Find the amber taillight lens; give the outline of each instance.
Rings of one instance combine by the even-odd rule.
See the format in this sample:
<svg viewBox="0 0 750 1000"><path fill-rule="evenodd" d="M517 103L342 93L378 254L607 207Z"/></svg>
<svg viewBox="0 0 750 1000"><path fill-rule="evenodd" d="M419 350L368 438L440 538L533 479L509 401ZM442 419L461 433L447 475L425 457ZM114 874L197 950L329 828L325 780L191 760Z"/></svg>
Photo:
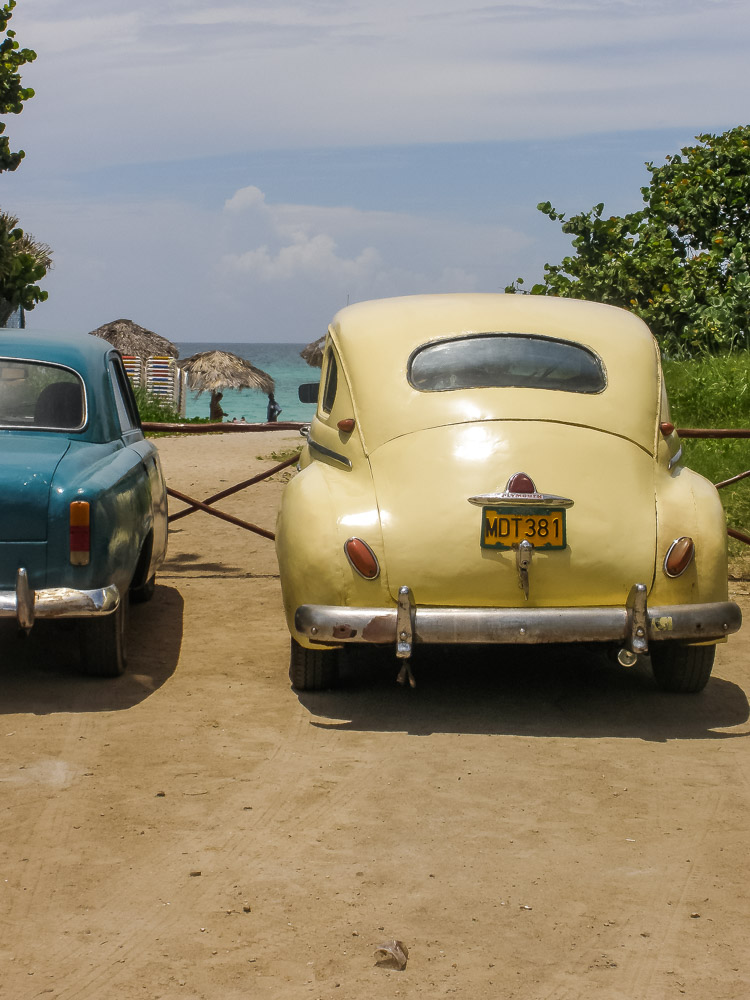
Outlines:
<svg viewBox="0 0 750 1000"><path fill-rule="evenodd" d="M83 566L89 564L90 554L90 504L86 501L74 501L70 503L69 526L69 538L70 560L71 564Z"/></svg>
<svg viewBox="0 0 750 1000"><path fill-rule="evenodd" d="M664 565L664 570L667 576L674 578L678 577L687 569L694 557L695 547L693 540L687 536L682 536L674 541L670 547L665 558Z"/></svg>
<svg viewBox="0 0 750 1000"><path fill-rule="evenodd" d="M379 566L377 558L369 545L360 538L352 537L347 540L344 546L345 553L352 567L365 579L375 579L379 574Z"/></svg>

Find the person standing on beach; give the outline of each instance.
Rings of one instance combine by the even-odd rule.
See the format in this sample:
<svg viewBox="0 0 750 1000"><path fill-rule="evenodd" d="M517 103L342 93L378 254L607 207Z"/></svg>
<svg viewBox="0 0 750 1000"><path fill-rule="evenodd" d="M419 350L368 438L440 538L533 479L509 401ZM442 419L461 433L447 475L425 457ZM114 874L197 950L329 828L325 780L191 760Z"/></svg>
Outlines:
<svg viewBox="0 0 750 1000"><path fill-rule="evenodd" d="M224 394L220 392L213 392L211 396L209 418L211 422L222 422L225 414L220 404Z"/></svg>
<svg viewBox="0 0 750 1000"><path fill-rule="evenodd" d="M278 415L283 411L276 401L273 393L269 393L267 412L267 422L276 422Z"/></svg>

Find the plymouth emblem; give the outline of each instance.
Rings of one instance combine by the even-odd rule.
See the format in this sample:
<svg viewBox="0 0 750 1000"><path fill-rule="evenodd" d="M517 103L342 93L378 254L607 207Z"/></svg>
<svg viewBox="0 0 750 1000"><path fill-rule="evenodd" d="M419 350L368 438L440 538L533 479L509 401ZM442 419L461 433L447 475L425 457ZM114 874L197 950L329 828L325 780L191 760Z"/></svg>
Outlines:
<svg viewBox="0 0 750 1000"><path fill-rule="evenodd" d="M467 498L470 503L480 506L514 506L526 504L557 508L568 508L573 506L574 500L555 495L538 492L533 480L526 473L518 472L510 477L504 490L474 496Z"/></svg>

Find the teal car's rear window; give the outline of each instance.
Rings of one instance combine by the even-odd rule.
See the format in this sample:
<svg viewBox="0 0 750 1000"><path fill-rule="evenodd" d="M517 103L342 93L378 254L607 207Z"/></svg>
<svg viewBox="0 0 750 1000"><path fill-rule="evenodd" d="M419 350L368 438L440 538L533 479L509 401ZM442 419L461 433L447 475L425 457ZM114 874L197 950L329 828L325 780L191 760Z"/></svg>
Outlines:
<svg viewBox="0 0 750 1000"><path fill-rule="evenodd" d="M422 346L412 354L408 367L408 378L411 385L418 390L428 392L487 387L504 387L532 388L594 394L603 391L606 385L604 366L597 354L582 345L543 336L512 333L484 333L443 340Z"/></svg>
<svg viewBox="0 0 750 1000"><path fill-rule="evenodd" d="M85 413L85 396L83 383L80 377L72 370L59 366L30 361L0 358L0 427L37 429L78 430L83 426Z"/></svg>

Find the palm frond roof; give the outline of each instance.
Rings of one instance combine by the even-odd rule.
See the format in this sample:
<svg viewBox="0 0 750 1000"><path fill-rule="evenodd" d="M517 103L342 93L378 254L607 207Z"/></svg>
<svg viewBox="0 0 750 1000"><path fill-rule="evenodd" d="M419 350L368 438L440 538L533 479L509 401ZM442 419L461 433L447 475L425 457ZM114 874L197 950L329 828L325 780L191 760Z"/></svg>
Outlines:
<svg viewBox="0 0 750 1000"><path fill-rule="evenodd" d="M140 326L129 319L119 319L105 324L90 332L94 336L100 337L108 342L122 354L135 356L141 358L166 355L177 358L180 350L171 342L165 338Z"/></svg>
<svg viewBox="0 0 750 1000"><path fill-rule="evenodd" d="M178 363L189 375L191 389L198 392L209 391L222 391L226 389L240 390L246 388L257 389L267 394L274 392L275 384L273 379L269 374L253 365L248 361L230 352L215 350L198 353Z"/></svg>
<svg viewBox="0 0 750 1000"><path fill-rule="evenodd" d="M326 339L324 335L317 340L308 344L300 353L300 357L305 360L309 366L321 368L322 366L324 344Z"/></svg>

